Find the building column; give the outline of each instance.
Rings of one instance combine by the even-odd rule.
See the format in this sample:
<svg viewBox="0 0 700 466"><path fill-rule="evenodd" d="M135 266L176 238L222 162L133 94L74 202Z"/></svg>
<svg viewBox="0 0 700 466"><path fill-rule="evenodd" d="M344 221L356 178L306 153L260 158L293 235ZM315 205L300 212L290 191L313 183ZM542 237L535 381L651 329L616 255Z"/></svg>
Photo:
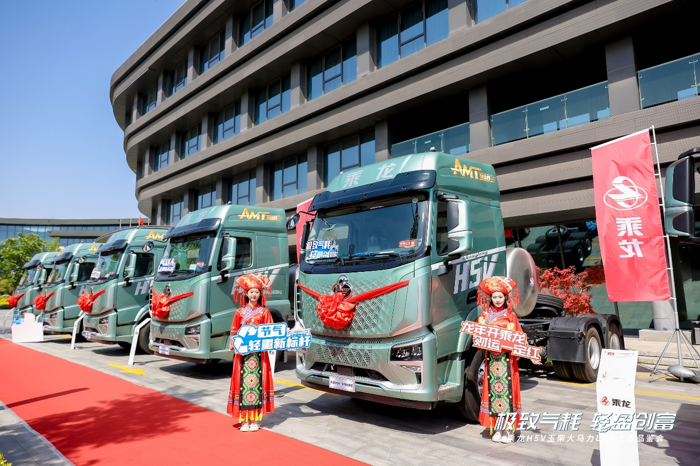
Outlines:
<svg viewBox="0 0 700 466"><path fill-rule="evenodd" d="M152 147L149 147L144 156L144 160L143 164L144 168L143 176L147 176L154 173L154 155L153 153L154 151Z"/></svg>
<svg viewBox="0 0 700 466"><path fill-rule="evenodd" d="M221 178L216 181L216 205L225 205L230 201L229 197L230 185L230 181L226 178Z"/></svg>
<svg viewBox="0 0 700 466"><path fill-rule="evenodd" d="M323 165L323 151L321 146L314 145L308 148L307 151L307 189L309 192L323 188L323 172L324 174Z"/></svg>
<svg viewBox="0 0 700 466"><path fill-rule="evenodd" d="M155 223L158 225L166 225L167 221L167 200L162 200L158 202L157 207L156 219Z"/></svg>
<svg viewBox="0 0 700 466"><path fill-rule="evenodd" d="M178 141L177 132L172 132L170 140L170 145L169 164L175 163L180 160L179 148L177 143Z"/></svg>
<svg viewBox="0 0 700 466"><path fill-rule="evenodd" d="M283 0L274 0L273 11L273 24L277 23L284 16L288 13L287 8L286 2Z"/></svg>
<svg viewBox="0 0 700 466"><path fill-rule="evenodd" d="M606 44L605 48L610 110L611 116L626 113L640 109L640 101L634 52L632 37L628 36Z"/></svg>
<svg viewBox="0 0 700 466"><path fill-rule="evenodd" d="M391 158L390 150L391 146L389 126L387 120L383 120L375 123L375 162L385 161Z"/></svg>
<svg viewBox="0 0 700 466"><path fill-rule="evenodd" d="M454 33L471 25L471 17L467 0L448 0L448 14L449 34L451 35Z"/></svg>
<svg viewBox="0 0 700 466"><path fill-rule="evenodd" d="M198 54L196 49L193 47L188 50L187 69L187 84L191 83L197 77L198 73L197 64L198 58Z"/></svg>
<svg viewBox="0 0 700 466"><path fill-rule="evenodd" d="M232 15L226 20L225 33L225 56L227 56L234 52L238 48L236 38L238 34L237 28L238 22Z"/></svg>
<svg viewBox="0 0 700 466"><path fill-rule="evenodd" d="M160 72L158 80L157 95L157 99L156 106L160 105L166 98L166 85L167 77L165 72Z"/></svg>
<svg viewBox="0 0 700 466"><path fill-rule="evenodd" d="M254 105L253 97L250 91L247 91L241 95L241 132L252 128Z"/></svg>
<svg viewBox="0 0 700 466"><path fill-rule="evenodd" d="M302 63L297 62L292 65L290 75L291 86L290 107L294 108L306 102L306 90L305 67Z"/></svg>
<svg viewBox="0 0 700 466"><path fill-rule="evenodd" d="M204 150L209 147L213 145L213 139L212 134L214 119L211 114L205 114L202 120L202 126L201 131L202 137L202 141L200 150Z"/></svg>
<svg viewBox="0 0 700 466"><path fill-rule="evenodd" d="M187 214L196 210L196 191L191 189L187 189L183 195L183 210L182 215Z"/></svg>
<svg viewBox="0 0 700 466"><path fill-rule="evenodd" d="M364 23L357 28L357 77L359 78L368 74L374 71L376 66L376 41L375 37L376 33L375 28L368 23Z"/></svg>
<svg viewBox="0 0 700 466"><path fill-rule="evenodd" d="M487 90L485 85L474 89L470 89L469 94L469 119L470 141L471 151L473 151L491 146L491 140L490 125L488 107Z"/></svg>
<svg viewBox="0 0 700 466"><path fill-rule="evenodd" d="M265 165L261 163L261 164L256 167L256 189L255 193L256 199L256 204L261 204L269 201L268 193L269 179L269 175Z"/></svg>
<svg viewBox="0 0 700 466"><path fill-rule="evenodd" d="M133 100L132 113L132 123L136 121L141 115L140 113L139 102L139 97L140 97L139 93L136 93Z"/></svg>

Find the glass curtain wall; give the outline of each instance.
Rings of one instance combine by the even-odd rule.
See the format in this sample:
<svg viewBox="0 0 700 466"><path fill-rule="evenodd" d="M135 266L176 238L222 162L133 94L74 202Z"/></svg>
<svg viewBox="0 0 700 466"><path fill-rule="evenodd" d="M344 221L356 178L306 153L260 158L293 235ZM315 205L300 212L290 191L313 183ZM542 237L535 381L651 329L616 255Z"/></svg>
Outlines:
<svg viewBox="0 0 700 466"><path fill-rule="evenodd" d="M241 107L240 100L233 105L218 113L215 118L214 125L213 143L216 144L233 136L240 133L241 119Z"/></svg>
<svg viewBox="0 0 700 466"><path fill-rule="evenodd" d="M290 75L287 74L259 91L256 95L256 108L254 116L254 124L257 125L273 118L289 110L291 102L291 82Z"/></svg>
<svg viewBox="0 0 700 466"><path fill-rule="evenodd" d="M180 159L184 159L198 152L201 147L201 136L202 126L201 123L181 133Z"/></svg>
<svg viewBox="0 0 700 466"><path fill-rule="evenodd" d="M168 95L171 96L175 93L183 88L187 83L187 61L184 61L173 70L169 73L168 80Z"/></svg>
<svg viewBox="0 0 700 466"><path fill-rule="evenodd" d="M151 164L155 173L162 169L169 165L170 151L170 143L166 143L153 148L153 156Z"/></svg>
<svg viewBox="0 0 700 466"><path fill-rule="evenodd" d="M307 192L307 156L305 154L298 157L294 157L286 160L275 163L272 168L271 185L270 194L271 192L271 200L278 200Z"/></svg>
<svg viewBox="0 0 700 466"><path fill-rule="evenodd" d="M214 185L212 185L205 188L198 190L196 194L196 199L195 210L197 210L213 206L216 204L216 189Z"/></svg>
<svg viewBox="0 0 700 466"><path fill-rule="evenodd" d="M434 147L436 151L447 153L453 155L461 155L470 152L470 143L469 122L413 139L405 141L392 145L391 150L391 156L395 157L431 151L429 150Z"/></svg>
<svg viewBox="0 0 700 466"><path fill-rule="evenodd" d="M269 27L273 24L273 0L264 0L254 6L240 17L239 34L239 47L247 43L253 38L260 34L263 30Z"/></svg>
<svg viewBox="0 0 700 466"><path fill-rule="evenodd" d="M182 196L179 196L172 200L168 201L167 208L167 215L166 222L168 225L175 226L179 221L182 217L184 209L184 200Z"/></svg>
<svg viewBox="0 0 700 466"><path fill-rule="evenodd" d="M229 195L229 199L232 204L239 205L248 205L252 206L256 204L256 189L257 185L256 178L256 170L250 170L249 172L243 173L238 175L231 180Z"/></svg>
<svg viewBox="0 0 700 466"><path fill-rule="evenodd" d="M646 108L674 101L678 101L697 96L699 83L697 66L700 53L645 69L638 72L641 108Z"/></svg>
<svg viewBox="0 0 700 466"><path fill-rule="evenodd" d="M343 171L352 168L369 165L375 162L375 140L373 131L366 132L326 146L325 151L325 168L324 179L326 187L337 176Z"/></svg>
<svg viewBox="0 0 700 466"><path fill-rule="evenodd" d="M473 13L474 22L475 24L486 20L504 12L508 9L519 5L528 0L471 0L471 6Z"/></svg>
<svg viewBox="0 0 700 466"><path fill-rule="evenodd" d="M157 85L154 85L146 92L142 94L141 99L141 115L144 115L152 110L156 107L157 99Z"/></svg>
<svg viewBox="0 0 700 466"><path fill-rule="evenodd" d="M339 46L323 55L312 62L309 66L307 89L308 100L311 100L319 96L336 89L343 85L356 80L357 74L357 63L356 40L354 39L341 46Z"/></svg>
<svg viewBox="0 0 700 466"><path fill-rule="evenodd" d="M204 73L215 65L224 58L225 52L225 35L223 30L200 49L200 73Z"/></svg>

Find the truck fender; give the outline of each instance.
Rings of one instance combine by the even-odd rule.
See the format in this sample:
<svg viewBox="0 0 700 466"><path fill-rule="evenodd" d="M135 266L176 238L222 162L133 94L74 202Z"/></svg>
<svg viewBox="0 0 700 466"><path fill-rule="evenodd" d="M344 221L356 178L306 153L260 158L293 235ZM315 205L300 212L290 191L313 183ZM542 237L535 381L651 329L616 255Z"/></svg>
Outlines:
<svg viewBox="0 0 700 466"><path fill-rule="evenodd" d="M288 271L288 298L290 303L294 303L296 292L296 271L300 265L297 264L290 264ZM293 310L293 305L292 308Z"/></svg>
<svg viewBox="0 0 700 466"><path fill-rule="evenodd" d="M456 352L459 354L466 354L467 351L471 350L473 340L472 335L465 333L460 332ZM480 312L480 308L478 306L471 309L466 318L465 321L475 321L478 316Z"/></svg>
<svg viewBox="0 0 700 466"><path fill-rule="evenodd" d="M551 320L548 332L547 353L549 359L557 361L563 361L581 363L585 363L585 332L591 327L596 328L600 335L602 340L603 347L607 346L609 328L608 323L608 316L595 314L588 314L590 315L558 317Z"/></svg>
<svg viewBox="0 0 700 466"><path fill-rule="evenodd" d="M142 307L138 312L135 318L135 321L137 324L144 320L145 318L150 317L150 301L149 303Z"/></svg>
<svg viewBox="0 0 700 466"><path fill-rule="evenodd" d="M285 322L285 321L280 311L279 311L275 309L269 309L269 310L274 322L277 323Z"/></svg>

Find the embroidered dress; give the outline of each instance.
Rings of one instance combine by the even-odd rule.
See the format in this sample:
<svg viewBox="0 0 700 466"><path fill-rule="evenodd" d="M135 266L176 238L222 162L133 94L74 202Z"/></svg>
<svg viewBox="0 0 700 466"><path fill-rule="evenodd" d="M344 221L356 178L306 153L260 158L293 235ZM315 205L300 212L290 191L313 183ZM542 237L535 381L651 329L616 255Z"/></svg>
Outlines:
<svg viewBox="0 0 700 466"><path fill-rule="evenodd" d="M236 354L234 358L234 363L227 408L227 412L242 422L259 422L265 414L274 412L274 387L268 351L246 355ZM231 331L232 337L236 335L242 325L257 325L273 323L271 315L268 309L261 306L253 309L246 306L238 309L234 315Z"/></svg>
<svg viewBox="0 0 700 466"><path fill-rule="evenodd" d="M512 357L508 351L496 352L486 351L485 358L485 369L479 419L481 426L493 428L499 415L509 413L517 413L516 427L522 412L519 373L517 361ZM512 330L523 331L516 316L509 308L493 309L486 307L477 318L478 323Z"/></svg>

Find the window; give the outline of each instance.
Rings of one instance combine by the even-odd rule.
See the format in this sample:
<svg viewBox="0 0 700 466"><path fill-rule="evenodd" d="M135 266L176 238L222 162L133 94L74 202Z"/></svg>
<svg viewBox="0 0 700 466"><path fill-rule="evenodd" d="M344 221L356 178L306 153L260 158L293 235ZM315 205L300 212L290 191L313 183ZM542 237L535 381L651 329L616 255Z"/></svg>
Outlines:
<svg viewBox="0 0 700 466"><path fill-rule="evenodd" d="M223 31L218 34L210 41L200 49L200 73L203 73L215 65L224 58L225 50L225 35Z"/></svg>
<svg viewBox="0 0 700 466"><path fill-rule="evenodd" d="M167 214L166 223L169 225L176 225L182 217L183 213L184 205L184 199L180 196L168 202Z"/></svg>
<svg viewBox="0 0 700 466"><path fill-rule="evenodd" d="M239 237L235 237L236 241L236 252L234 264L234 270L246 268L252 266L252 243L250 238ZM221 270L221 258L228 253L227 247L228 243L224 241L219 258L218 265L218 269Z"/></svg>
<svg viewBox="0 0 700 466"><path fill-rule="evenodd" d="M147 253L136 253L136 260L134 272L134 278L152 275L154 271L154 258L153 254Z"/></svg>
<svg viewBox="0 0 700 466"><path fill-rule="evenodd" d="M302 4L303 4L305 0L288 0L288 11L292 11L297 8Z"/></svg>
<svg viewBox="0 0 700 466"><path fill-rule="evenodd" d="M277 200L293 196L297 194L305 193L307 190L307 157L306 154L275 163L271 179L271 200Z"/></svg>
<svg viewBox="0 0 700 466"><path fill-rule="evenodd" d="M168 166L169 165L170 151L170 142L152 148L152 159L151 163L154 173Z"/></svg>
<svg viewBox="0 0 700 466"><path fill-rule="evenodd" d="M448 239L447 216L447 201L438 201L437 208L436 233L435 243L436 245L436 250L439 255L445 255L448 249Z"/></svg>
<svg viewBox="0 0 700 466"><path fill-rule="evenodd" d="M266 87L260 90L256 95L256 108L254 118L254 125L262 123L290 110L291 84L290 74L288 74L280 79L275 81Z"/></svg>
<svg viewBox="0 0 700 466"><path fill-rule="evenodd" d="M240 101L230 107L217 114L215 118L213 141L216 144L237 134L240 132L241 118L241 106Z"/></svg>
<svg viewBox="0 0 700 466"><path fill-rule="evenodd" d="M356 41L353 40L345 44L334 49L315 60L310 64L308 76L308 99L311 100L323 94L338 88L342 85L354 81L357 76L357 62Z"/></svg>
<svg viewBox="0 0 700 466"><path fill-rule="evenodd" d="M185 86L187 82L187 61L184 61L173 70L169 73L168 80L168 84L169 96L174 94Z"/></svg>
<svg viewBox="0 0 700 466"><path fill-rule="evenodd" d="M145 115L156 107L157 99L157 87L155 85L146 92L141 95L141 115Z"/></svg>
<svg viewBox="0 0 700 466"><path fill-rule="evenodd" d="M273 23L273 0L264 0L254 6L247 12L242 15L240 19L239 38L239 47L247 43L253 38L260 34L265 28L270 27Z"/></svg>
<svg viewBox="0 0 700 466"><path fill-rule="evenodd" d="M201 190L197 191L195 210L197 210L205 208L210 207L216 204L216 190L215 186L210 186Z"/></svg>
<svg viewBox="0 0 700 466"><path fill-rule="evenodd" d="M444 39L449 35L448 14L447 0L427 0L410 7L399 14L391 17L378 27L378 42L377 46L378 58L378 68L385 66Z"/></svg>
<svg viewBox="0 0 700 466"><path fill-rule="evenodd" d="M180 159L183 159L198 152L201 147L201 123L181 133Z"/></svg>
<svg viewBox="0 0 700 466"><path fill-rule="evenodd" d="M241 174L231 180L229 199L232 204L239 205L250 205L252 206L256 204L256 170L250 170L249 172Z"/></svg>
<svg viewBox="0 0 700 466"><path fill-rule="evenodd" d="M472 0L472 7L474 23L479 23L504 12L508 9L524 3L527 0Z"/></svg>
<svg viewBox="0 0 700 466"><path fill-rule="evenodd" d="M352 168L369 165L375 162L375 149L374 132L370 131L361 134L330 145L326 147L325 180L326 186L342 171Z"/></svg>

